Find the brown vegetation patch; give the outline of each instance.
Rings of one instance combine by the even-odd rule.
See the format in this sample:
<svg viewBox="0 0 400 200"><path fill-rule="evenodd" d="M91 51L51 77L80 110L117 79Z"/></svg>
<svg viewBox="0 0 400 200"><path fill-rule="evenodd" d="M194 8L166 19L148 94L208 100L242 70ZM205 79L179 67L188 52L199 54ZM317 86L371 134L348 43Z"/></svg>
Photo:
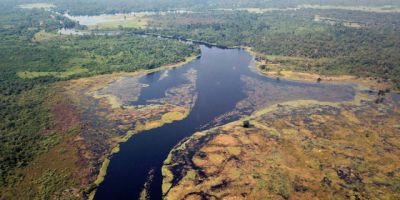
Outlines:
<svg viewBox="0 0 400 200"><path fill-rule="evenodd" d="M224 134L220 134L222 135L219 135L214 139L212 144L216 145L229 146L234 146L238 144L238 140L233 137L229 135Z"/></svg>
<svg viewBox="0 0 400 200"><path fill-rule="evenodd" d="M55 105L52 110L54 120L55 124L56 130L62 133L64 133L75 126L80 123L80 117L76 107L69 103L61 103L56 105Z"/></svg>
<svg viewBox="0 0 400 200"><path fill-rule="evenodd" d="M16 173L20 175L20 181L16 182L12 188L2 188L4 193L0 196L1 199L31 199L35 198L40 199L78 199L82 198L82 191L88 184L90 179L89 175L88 160L79 153L80 149L85 147L85 142L81 140L79 135L81 131L82 126L80 118L80 114L76 108L71 103L70 99L64 95L60 87L57 85L51 88L56 91L45 103L45 107L49 108L51 119L51 126L46 128L43 133L51 137L47 142L52 144L46 144L49 148L39 155L25 167L19 168Z"/></svg>
<svg viewBox="0 0 400 200"><path fill-rule="evenodd" d="M400 144L398 140L400 129L395 128L400 120L400 113L395 111L399 106L386 95L384 103L377 104L372 100L364 99L360 104L314 105L291 106L283 105L279 108L256 114L249 118L252 126L244 129L242 121L237 122L196 134L173 150L163 168L164 180L163 190L166 199L185 199L192 196L198 198L205 196L217 199L395 199L400 197L399 189L400 167Z"/></svg>

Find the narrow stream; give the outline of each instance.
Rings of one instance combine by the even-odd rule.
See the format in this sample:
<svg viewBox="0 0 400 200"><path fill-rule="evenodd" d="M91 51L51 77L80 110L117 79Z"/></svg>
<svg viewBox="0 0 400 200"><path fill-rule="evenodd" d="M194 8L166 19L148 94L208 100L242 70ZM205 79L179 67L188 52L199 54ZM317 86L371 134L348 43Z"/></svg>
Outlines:
<svg viewBox="0 0 400 200"><path fill-rule="evenodd" d="M202 54L200 58L184 66L168 72L168 76L164 79L159 78L167 71L162 70L141 78L141 83L148 85L142 92L137 101L131 103L137 105L146 104L146 100L163 96L167 88L172 87L182 82L181 75L190 68L197 69L197 77L196 90L198 97L196 102L188 117L183 120L154 129L137 134L121 145L120 152L112 156L105 180L98 188L95 196L95 200L108 199L138 199L151 170L155 171L154 176L149 186L150 199L162 199L161 186L162 182L161 167L171 149L180 141L198 131L212 127L216 118L237 109L238 102L248 99L255 104L267 105L297 99L313 99L323 101L343 101L353 99L355 92L351 85L337 85L318 83L308 83L280 80L264 77L254 72L249 68L252 58L246 51L239 49L222 49L215 47L208 47L201 45ZM225 119L224 123L238 119L239 115Z"/></svg>

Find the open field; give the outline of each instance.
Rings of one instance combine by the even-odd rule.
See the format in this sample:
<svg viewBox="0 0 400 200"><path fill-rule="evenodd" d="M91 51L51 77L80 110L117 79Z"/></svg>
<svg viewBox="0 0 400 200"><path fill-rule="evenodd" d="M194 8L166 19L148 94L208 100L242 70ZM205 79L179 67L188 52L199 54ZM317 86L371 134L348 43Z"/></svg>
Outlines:
<svg viewBox="0 0 400 200"><path fill-rule="evenodd" d="M24 4L17 6L23 9L50 9L56 7L54 4L46 3L33 3L29 4Z"/></svg>
<svg viewBox="0 0 400 200"><path fill-rule="evenodd" d="M129 14L131 15L117 15L111 16L106 18L104 22L99 23L93 26L90 26L93 28L104 29L108 29L129 28L146 28L148 19L144 15L140 15L140 14L135 15Z"/></svg>
<svg viewBox="0 0 400 200"><path fill-rule="evenodd" d="M18 77L25 79L32 79L40 77L51 76L58 78L68 78L71 76L84 73L89 72L89 70L85 68L79 67L72 67L74 68L70 68L68 71L62 72L39 72L25 71L19 72L17 73Z"/></svg>
<svg viewBox="0 0 400 200"><path fill-rule="evenodd" d="M36 43L44 42L48 42L56 40L61 40L66 38L66 36L57 34L44 31L40 31L36 33L35 33L32 39L32 42L38 42Z"/></svg>
<svg viewBox="0 0 400 200"><path fill-rule="evenodd" d="M138 28L136 29L146 28L148 24L148 17L155 14L151 12L139 12L137 13L118 14L108 15L86 16L72 16L67 14L63 15L72 20L77 21L82 25L86 26L90 29L104 29L109 30L109 29L132 28Z"/></svg>

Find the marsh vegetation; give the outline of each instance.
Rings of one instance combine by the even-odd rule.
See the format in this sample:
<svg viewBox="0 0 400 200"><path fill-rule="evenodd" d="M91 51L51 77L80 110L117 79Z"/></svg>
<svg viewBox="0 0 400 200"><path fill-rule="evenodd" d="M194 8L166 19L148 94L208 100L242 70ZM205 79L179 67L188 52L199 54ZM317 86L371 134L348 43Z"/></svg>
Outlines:
<svg viewBox="0 0 400 200"><path fill-rule="evenodd" d="M197 102L205 115L196 115L196 120L202 119L201 126L185 128L189 133L176 134L159 145L166 148L156 154L156 170L143 172L144 181L136 184L143 197L161 196L161 164L172 147L181 139L198 130L208 128L248 116L276 103L278 109L248 118L249 124L240 122L203 132L190 139L187 149L175 148L169 158L182 164L170 171L171 163L166 162L163 173L173 176L164 178L163 190L167 198L234 196L244 198L257 197L267 190L272 198L313 197L374 198L396 196L399 188L399 170L388 164L398 161L398 96L393 92L400 88L400 21L399 2L392 0L373 1L311 0L272 1L266 0L231 0L227 1L165 0L112 1L104 0L0 0L0 199L87 199L95 191L106 175L108 163L120 149L120 145L139 133L157 129L166 125L177 126L187 121ZM222 59L219 63L209 62L207 66L221 67L221 71L203 74L196 60L181 70L175 68L194 60L201 52L194 41L226 47L245 47L255 58L252 68L273 79L256 78L254 73L239 68L247 68L249 56L238 61L226 53L241 50L209 50ZM354 97L355 88L370 92L356 94L356 104L339 104L331 102L348 101ZM288 106L283 102L308 99ZM207 53L209 49L203 48L209 60L218 59ZM239 167L242 162L247 163L246 170ZM326 104L316 105L310 99ZM378 158L382 158L381 166L377 164ZM191 186L180 189L183 183ZM204 100L198 92L203 90ZM359 145L352 141L365 141ZM297 158L289 157L296 152ZM343 118L333 118L337 114Z"/></svg>
<svg viewBox="0 0 400 200"><path fill-rule="evenodd" d="M398 170L399 150L397 121L399 120L399 102L392 98L392 94L387 94L385 103L378 105L374 103L374 95L363 94L361 102L351 102L336 104L312 102L301 105L295 101L280 105L274 105L247 118L243 121L239 121L198 133L179 145L172 151L165 163L163 170L164 179L163 188L165 199L218 199L222 198L251 199L265 198L276 199L324 199L328 198L343 199L387 199L396 198L399 194ZM252 127L244 125L251 120Z"/></svg>

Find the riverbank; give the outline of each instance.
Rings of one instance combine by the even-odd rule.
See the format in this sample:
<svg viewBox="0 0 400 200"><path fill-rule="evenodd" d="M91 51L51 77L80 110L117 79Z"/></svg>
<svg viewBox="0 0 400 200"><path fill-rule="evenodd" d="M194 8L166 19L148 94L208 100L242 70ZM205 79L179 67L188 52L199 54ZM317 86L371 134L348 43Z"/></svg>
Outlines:
<svg viewBox="0 0 400 200"><path fill-rule="evenodd" d="M259 73L263 75L276 78L297 81L314 82L325 82L337 84L354 84L362 86L368 88L372 90L385 90L389 89L398 91L394 87L392 83L383 80L378 78L366 77L359 77L351 75L325 75L311 72L299 71L294 71L289 67L282 63L260 58L262 54L255 51L250 47L241 47L251 54L255 58L253 68Z"/></svg>
<svg viewBox="0 0 400 200"><path fill-rule="evenodd" d="M196 78L196 73L189 71L186 77L190 82L182 86L176 94L167 95L166 99L157 103L139 107L124 105L123 101L126 97L116 96L113 92L119 88L108 89L112 85L119 87L121 81L129 80L134 80L129 83L133 89L129 91L127 98L137 99L140 94L140 89L146 87L139 82L139 78L156 72L169 70L181 67L197 59L200 55L194 54L177 63L164 65L154 69L148 70L141 70L134 72L117 72L111 74L73 80L64 83L64 87L67 95L74 99L74 104L79 107L82 113L85 117L84 121L88 124L82 135L83 140L89 143L100 140L94 134L97 130L103 139L101 143L95 144L96 143L89 144L87 149L83 149L81 155L92 154L89 158L94 165L90 166L93 175L96 175L85 190L89 199L94 197L97 186L103 181L107 171L109 161L113 154L119 152L119 146L137 133L147 130L153 129L178 120L182 120L187 117L194 103L196 95L192 94ZM110 126L98 127L89 123L98 123L97 120L102 121ZM171 101L176 95L180 95L181 101ZM92 152L100 147L105 150L96 153ZM117 124L114 121L122 121ZM129 124L135 124L132 128ZM90 110L91 113L85 113Z"/></svg>
<svg viewBox="0 0 400 200"><path fill-rule="evenodd" d="M94 92L126 76L139 76L163 70L178 68L196 59L200 54L193 54L180 62L161 66L155 69L126 73L122 72L105 75L101 75L54 83L46 87L36 87L31 91L24 92L15 104L21 105L39 104L37 98L44 99L40 109L31 107L31 112L35 112L37 121L46 112L50 121L37 136L44 139L40 144L40 154L36 156L25 166L19 167L15 173L16 178L12 184L0 186L0 199L13 199L48 198L57 197L67 199L78 199L87 198L85 192L93 190L93 186L100 184L107 171L109 155L116 152L117 146L136 133L131 131L122 137L118 135L118 131L110 126L100 127L88 119L88 113L86 105L91 105L95 102L103 102L102 107L111 109L111 104L107 101L97 99L92 96ZM170 105L164 113L159 112L160 122L141 126L142 130L161 126L165 123L171 123L175 120L181 120L187 116L190 106L182 107ZM99 123L106 123L113 124L113 121L100 120ZM118 106L117 110L123 110ZM99 116L101 120L105 116ZM34 144L30 148L35 149ZM167 115L162 119L163 114Z"/></svg>
<svg viewBox="0 0 400 200"><path fill-rule="evenodd" d="M207 197L241 199L254 199L267 197L273 199L295 199L360 198L391 198L398 195L396 179L398 173L394 163L398 162L400 155L398 149L399 145L396 141L400 116L400 103L393 93L384 94L385 101L381 103L375 103L376 95L360 90L352 101L334 103L309 100L298 100L276 104L265 108L237 121L197 133L180 143L173 149L164 163L163 170L163 193L166 199L195 198L203 198ZM180 168L180 171L175 170L177 164ZM382 143L383 137L387 141Z"/></svg>
<svg viewBox="0 0 400 200"><path fill-rule="evenodd" d="M387 85L369 82L366 78L361 80L350 76L342 76L332 77L306 73L291 72L280 78L290 80L316 83L318 78L323 77L326 81L318 81L336 84L355 84L356 94L352 100L341 102L328 102L312 100L296 100L274 104L255 112L249 116L230 123L197 133L176 145L165 161L162 169L163 179L162 191L165 199L177 199L185 197L199 198L216 197L229 197L242 199L266 197L262 191L268 191L268 196L273 199L296 197L308 199L313 197L309 190L313 191L320 186L311 183L327 182L329 190L313 194L320 198L326 198L338 192L338 187L352 187L357 184L368 185L368 194L361 193L359 188L355 190L342 190L339 195L357 197L372 196L383 188L369 184L371 180L380 176L387 170L395 170L388 165L394 160L386 162L380 171L367 181L358 182L358 178L365 179L365 171L360 171L356 166L352 157L340 156L335 159L331 157L332 148L323 156L307 154L307 150L297 152L298 157L295 161L289 156L303 148L305 139L311 137L314 143L324 143L323 147L339 145L344 148L348 137L365 140L362 130L370 130L366 137L369 138L383 128L388 132L378 137L387 137L396 132L389 127L397 127L396 121L399 117L400 106L395 93L385 93L381 96L376 91L372 93L367 90L386 90ZM329 175L321 175L317 167L307 170L304 165L314 159L326 166L331 166L322 172ZM270 77L277 74L263 73L259 67L261 63L255 63L254 69L259 73ZM353 155L355 150L363 147L353 147L344 151L346 155ZM369 120L379 119L382 125L371 124ZM344 171L355 171L356 175L350 173L344 176L338 175ZM377 165L377 163L366 161L360 165ZM319 174L317 179L311 181L310 177L317 176L313 173ZM327 124L321 130L317 124ZM297 187L308 188L303 191L298 191ZM243 48L255 56L251 49ZM379 143L380 139L374 139L372 143ZM377 157L379 151L371 153ZM304 116L313 116L309 119L304 119ZM292 166L293 161L297 163L297 167ZM340 130L339 132L329 133L333 130ZM269 150L264 148L269 146L274 146ZM245 122L249 123L248 127L244 127ZM390 178L386 182L394 183ZM338 119L337 114L344 117ZM278 151L277 155L270 151ZM356 144L348 141L351 146ZM382 97L383 101L376 101ZM335 163L336 159L341 162ZM306 122L300 120L311 120ZM379 118L384 115L384 119ZM324 137L328 134L329 138Z"/></svg>
<svg viewBox="0 0 400 200"><path fill-rule="evenodd" d="M252 47L244 46L226 46L215 43L210 43L205 41L195 40L180 36L174 36L148 32L144 30L128 30L126 33L145 36L157 37L182 41L197 44L216 47L224 49L244 49L256 58L255 61L255 69L260 73L270 77L275 77L281 79L310 82L331 82L337 84L356 84L365 86L373 90L383 90L390 89L398 91L390 81L381 78L356 76L348 74L339 73L338 75L329 75L318 73L314 70L310 70L302 69L301 71L292 69L296 67L296 59L302 62L314 62L312 59L293 57L278 56L264 55L253 50ZM289 60L294 63L289 64L264 58L269 56L274 57L281 57ZM103 30L94 31L95 34L108 34ZM122 34L120 32L116 34Z"/></svg>

